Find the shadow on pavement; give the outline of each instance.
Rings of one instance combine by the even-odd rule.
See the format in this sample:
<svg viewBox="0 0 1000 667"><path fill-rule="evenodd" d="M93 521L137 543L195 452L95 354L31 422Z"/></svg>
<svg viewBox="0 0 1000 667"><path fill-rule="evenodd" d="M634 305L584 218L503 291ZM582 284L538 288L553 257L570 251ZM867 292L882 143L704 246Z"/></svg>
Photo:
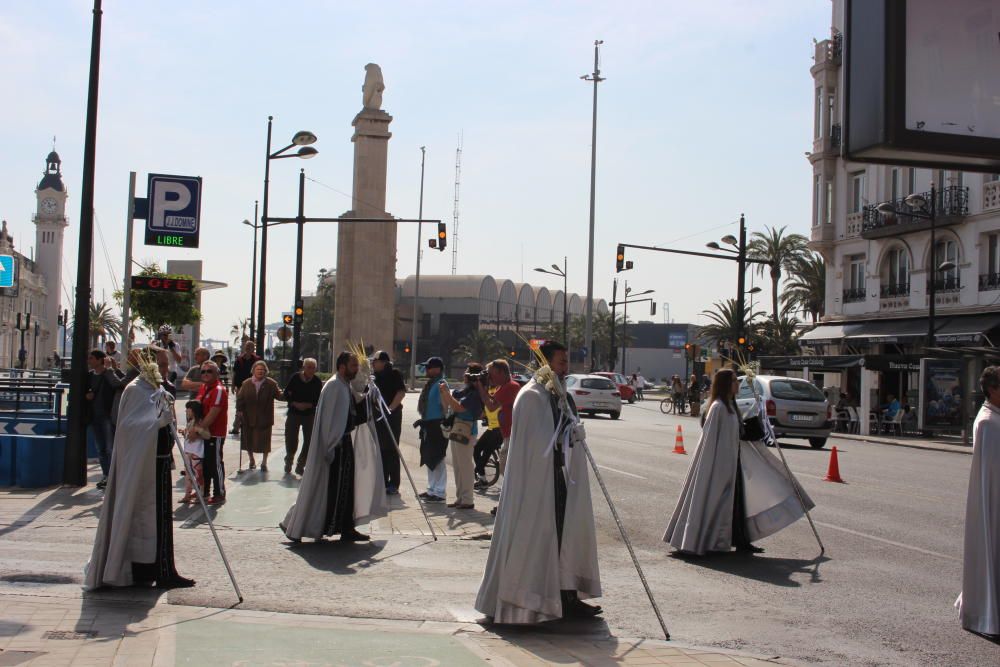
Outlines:
<svg viewBox="0 0 1000 667"><path fill-rule="evenodd" d="M76 627L76 632L87 633L99 641L119 641L126 632L128 625L145 619L156 605L158 601L167 591L153 588L129 587L125 588L105 588L93 591L85 591L81 600L80 619ZM127 602L117 608L108 604ZM94 619L100 617L100 622L95 623Z"/></svg>
<svg viewBox="0 0 1000 667"><path fill-rule="evenodd" d="M0 529L0 537L14 532L19 529L27 526L50 510L64 510L78 508L82 510L72 518L82 518L89 514L98 516L100 507L103 503L103 493L91 486L88 479L88 486L82 487L74 487L66 486L56 489L6 527ZM38 493L37 489L25 490L25 493Z"/></svg>
<svg viewBox="0 0 1000 667"><path fill-rule="evenodd" d="M335 574L354 574L377 563L376 556L387 546L383 540L359 543L347 543L341 542L337 539L325 539L316 542L284 543L288 550L299 556L314 569Z"/></svg>
<svg viewBox="0 0 1000 667"><path fill-rule="evenodd" d="M782 587L801 587L801 583L793 579L793 575L808 574L810 584L822 583L819 565L832 559L825 556L813 559L771 558L760 555L749 556L733 552L729 554L713 554L700 557L694 557L673 552L670 556L697 566Z"/></svg>

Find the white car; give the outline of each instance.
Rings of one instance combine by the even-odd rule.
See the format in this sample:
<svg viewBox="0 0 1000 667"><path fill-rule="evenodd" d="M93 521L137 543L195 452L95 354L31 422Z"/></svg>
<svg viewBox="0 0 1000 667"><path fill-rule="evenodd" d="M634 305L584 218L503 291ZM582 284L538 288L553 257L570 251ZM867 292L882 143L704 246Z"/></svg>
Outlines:
<svg viewBox="0 0 1000 667"><path fill-rule="evenodd" d="M617 385L610 379L598 375L574 374L566 377L566 384L568 392L572 397L577 407L578 413L594 415L600 413L606 413L613 419L619 419L622 407L621 397Z"/></svg>

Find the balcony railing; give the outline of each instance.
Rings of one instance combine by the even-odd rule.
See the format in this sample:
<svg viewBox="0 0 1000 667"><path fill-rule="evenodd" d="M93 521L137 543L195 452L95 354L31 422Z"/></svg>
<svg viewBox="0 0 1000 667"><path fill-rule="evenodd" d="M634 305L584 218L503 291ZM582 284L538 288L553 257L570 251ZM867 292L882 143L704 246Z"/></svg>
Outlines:
<svg viewBox="0 0 1000 667"><path fill-rule="evenodd" d="M880 296L883 298L889 298L907 296L910 294L910 283L906 283L886 284L881 286L880 291Z"/></svg>
<svg viewBox="0 0 1000 667"><path fill-rule="evenodd" d="M942 293L957 292L961 291L961 286L960 277L956 276L951 277L945 277L939 278L934 281L934 289L936 293ZM928 280L928 291L929 293L930 282Z"/></svg>
<svg viewBox="0 0 1000 667"><path fill-rule="evenodd" d="M860 302L866 300L866 289L862 287L860 288L843 289L843 302L846 303Z"/></svg>
<svg viewBox="0 0 1000 667"><path fill-rule="evenodd" d="M1000 273L989 273L979 275L979 291L988 291L1000 289Z"/></svg>
<svg viewBox="0 0 1000 667"><path fill-rule="evenodd" d="M863 210L863 233L877 230L894 231L901 233L908 231L907 226L929 227L929 219L908 214L909 208L905 202L905 197L890 202L895 210L895 214L884 215L877 210L878 204L865 206ZM948 218L964 216L968 214L968 202L969 188L965 186L948 186L936 192L936 216L938 225L951 222ZM926 200L930 200L931 192L919 193Z"/></svg>

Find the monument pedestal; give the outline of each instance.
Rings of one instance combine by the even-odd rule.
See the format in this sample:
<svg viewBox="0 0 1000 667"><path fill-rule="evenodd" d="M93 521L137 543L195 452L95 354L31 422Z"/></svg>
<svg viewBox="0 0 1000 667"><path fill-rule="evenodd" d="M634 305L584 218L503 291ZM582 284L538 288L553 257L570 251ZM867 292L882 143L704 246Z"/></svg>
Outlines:
<svg viewBox="0 0 1000 667"><path fill-rule="evenodd" d="M376 349L392 350L395 316L396 224L385 210L389 129L392 117L384 111L365 108L357 115L352 124L355 128L354 136L353 205L351 210L343 214L343 218L385 218L387 222L339 223L334 324L332 344L334 355L345 349L348 342L361 342Z"/></svg>

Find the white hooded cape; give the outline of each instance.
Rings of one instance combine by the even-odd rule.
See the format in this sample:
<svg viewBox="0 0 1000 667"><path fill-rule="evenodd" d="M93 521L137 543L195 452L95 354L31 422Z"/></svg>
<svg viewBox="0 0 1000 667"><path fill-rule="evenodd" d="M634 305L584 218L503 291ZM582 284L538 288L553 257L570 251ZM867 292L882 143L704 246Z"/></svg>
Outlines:
<svg viewBox="0 0 1000 667"><path fill-rule="evenodd" d="M744 502L746 513L746 533L749 540L755 541L775 533L802 517L804 513L792 484L796 485L807 508L812 509L814 503L776 457L760 442L740 441L740 417L737 411L730 412L721 401L715 401L708 409L700 440L686 477L681 495L662 539L680 551L700 555L710 551L729 551L732 546L732 527L737 461L737 442L743 478Z"/></svg>
<svg viewBox="0 0 1000 667"><path fill-rule="evenodd" d="M966 511L962 592L956 604L960 611L961 624L966 629L983 634L1000 635L1000 410L986 402L981 408L974 424L973 457L972 461Z"/></svg>
<svg viewBox="0 0 1000 667"><path fill-rule="evenodd" d="M359 424L353 434L353 441L355 461L354 478L354 516L356 524L363 524L388 515L388 500L386 494L384 475L378 437L376 427L376 421L382 414L382 397L374 382L369 381L365 402L367 419L365 423Z"/></svg>
<svg viewBox="0 0 1000 667"><path fill-rule="evenodd" d="M561 551L558 544L555 518L554 457L550 447L555 431L548 389L533 380L519 392L514 404L506 472L486 569L474 608L499 623L512 624L538 623L563 617L560 590L576 590L580 599L599 597L601 593L594 522L586 457L582 451L570 452L566 511Z"/></svg>
<svg viewBox="0 0 1000 667"><path fill-rule="evenodd" d="M330 467L345 430L353 397L350 385L342 380L339 375L335 375L324 384L317 406L306 466L300 485L296 503L291 507L280 525L288 538L295 539L305 538L322 539L326 529L325 521ZM355 457L355 523L364 523L378 516L385 516L385 495L377 439L372 446L367 424L360 424L353 433ZM371 482L376 467L378 485ZM383 509L379 512L379 500Z"/></svg>
<svg viewBox="0 0 1000 667"><path fill-rule="evenodd" d="M156 456L158 430L171 422L170 405L163 390L155 388L144 379L138 377L124 389L118 411L118 418L107 484L91 558L85 569L84 589L91 590L105 586L129 586L133 584L132 563L153 563L156 559Z"/></svg>

